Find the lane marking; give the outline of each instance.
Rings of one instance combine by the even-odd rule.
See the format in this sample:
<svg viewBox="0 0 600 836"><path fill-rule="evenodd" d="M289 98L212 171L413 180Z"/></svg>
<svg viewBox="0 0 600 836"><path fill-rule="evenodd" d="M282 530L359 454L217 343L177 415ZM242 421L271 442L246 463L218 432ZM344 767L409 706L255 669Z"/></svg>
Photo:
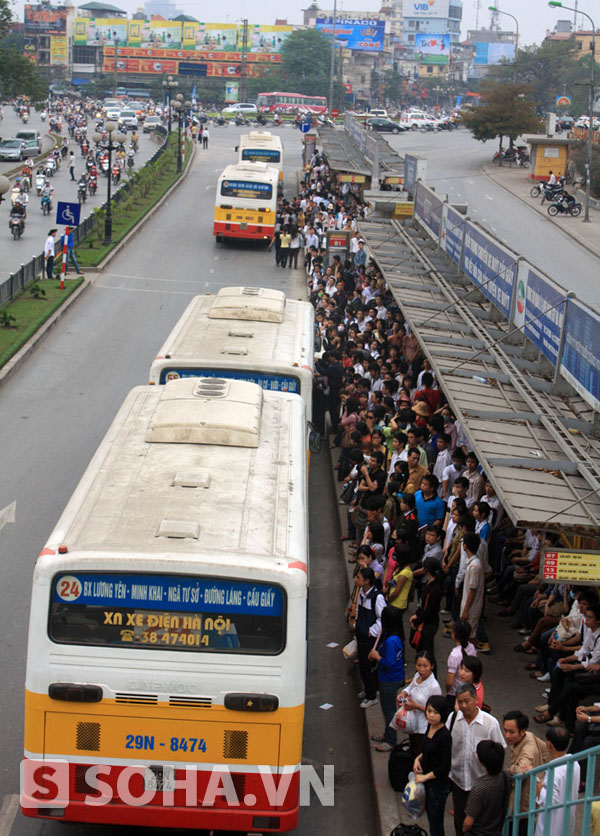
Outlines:
<svg viewBox="0 0 600 836"><path fill-rule="evenodd" d="M487 194L485 194L485 198L491 201L493 200L493 197Z"/></svg>
<svg viewBox="0 0 600 836"><path fill-rule="evenodd" d="M213 274L214 272L214 268L212 268L209 270L209 274Z"/></svg>
<svg viewBox="0 0 600 836"><path fill-rule="evenodd" d="M189 296L192 291L159 290L144 288L133 288L117 287L109 285L100 284L96 284L95 287L103 289L108 289L114 291L137 293L167 294L172 295L184 295Z"/></svg>
<svg viewBox="0 0 600 836"><path fill-rule="evenodd" d="M0 811L0 836L10 836L10 833L19 808L19 796L15 794L5 796Z"/></svg>
<svg viewBox="0 0 600 836"><path fill-rule="evenodd" d="M156 277L117 274L107 273L105 277L106 279L115 278L155 282L161 282L171 284L174 282L193 285L198 283L194 281L165 279Z"/></svg>
<svg viewBox="0 0 600 836"><path fill-rule="evenodd" d="M467 179L467 182L472 185L473 184L476 182L472 179Z"/></svg>

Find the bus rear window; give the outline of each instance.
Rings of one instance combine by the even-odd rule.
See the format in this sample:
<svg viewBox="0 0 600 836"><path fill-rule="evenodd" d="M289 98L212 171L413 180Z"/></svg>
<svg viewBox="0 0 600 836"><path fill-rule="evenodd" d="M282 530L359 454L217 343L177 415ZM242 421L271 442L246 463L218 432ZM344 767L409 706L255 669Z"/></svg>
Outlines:
<svg viewBox="0 0 600 836"><path fill-rule="evenodd" d="M271 184L267 183L258 183L246 181L238 181L224 180L221 185L221 196L240 198L248 198L262 200L271 200L273 191Z"/></svg>
<svg viewBox="0 0 600 836"><path fill-rule="evenodd" d="M277 585L219 578L144 574L81 573L57 575L53 582L50 602L49 635L52 641L62 644L202 652L276 654L283 650L285 643L285 592Z"/></svg>
<svg viewBox="0 0 600 836"><path fill-rule="evenodd" d="M280 152L276 149L256 149L244 148L242 151L242 160L245 161L264 162L265 163L280 162Z"/></svg>

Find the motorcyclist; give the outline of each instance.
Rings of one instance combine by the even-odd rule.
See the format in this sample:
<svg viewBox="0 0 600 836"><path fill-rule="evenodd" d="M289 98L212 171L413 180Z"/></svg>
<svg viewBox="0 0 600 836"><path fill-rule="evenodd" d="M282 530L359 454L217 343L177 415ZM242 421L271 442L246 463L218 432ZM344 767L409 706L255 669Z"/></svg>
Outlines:
<svg viewBox="0 0 600 836"><path fill-rule="evenodd" d="M36 190L39 196L41 192L46 181L45 171L43 167L38 167L36 174Z"/></svg>
<svg viewBox="0 0 600 836"><path fill-rule="evenodd" d="M138 135L136 131L134 131L131 136L131 145L135 153L136 152L137 152L139 145L139 139Z"/></svg>
<svg viewBox="0 0 600 836"><path fill-rule="evenodd" d="M26 213L25 208L22 204L17 202L11 209L9 221L9 229L11 229L12 225L11 223L14 218L18 218L20 227L21 234L24 230Z"/></svg>
<svg viewBox="0 0 600 836"><path fill-rule="evenodd" d="M32 167L29 165L27 160L20 171L21 181L26 189L29 190L31 187Z"/></svg>
<svg viewBox="0 0 600 836"><path fill-rule="evenodd" d="M78 194L81 190L84 194L84 196L87 195L88 183L87 175L84 173L82 173L78 181Z"/></svg>
<svg viewBox="0 0 600 836"><path fill-rule="evenodd" d="M21 187L18 194L15 199L15 204L20 203L26 210L28 203L28 196L26 191L24 187Z"/></svg>

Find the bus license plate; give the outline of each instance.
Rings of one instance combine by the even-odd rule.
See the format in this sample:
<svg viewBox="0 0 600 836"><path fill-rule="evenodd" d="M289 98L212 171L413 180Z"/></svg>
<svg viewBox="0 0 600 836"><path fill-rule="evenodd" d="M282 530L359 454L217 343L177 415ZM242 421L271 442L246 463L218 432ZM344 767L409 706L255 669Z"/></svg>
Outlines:
<svg viewBox="0 0 600 836"><path fill-rule="evenodd" d="M175 788L175 774L174 767L170 766L153 766L145 769L144 778L144 790L163 792L173 792Z"/></svg>

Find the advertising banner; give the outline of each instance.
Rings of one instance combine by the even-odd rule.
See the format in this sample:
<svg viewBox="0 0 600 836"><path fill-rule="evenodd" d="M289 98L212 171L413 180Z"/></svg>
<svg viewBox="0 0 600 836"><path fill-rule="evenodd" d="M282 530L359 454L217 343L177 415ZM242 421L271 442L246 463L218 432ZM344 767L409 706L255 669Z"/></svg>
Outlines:
<svg viewBox="0 0 600 836"><path fill-rule="evenodd" d="M239 101L239 92L240 86L239 81L230 81L226 82L225 89L225 102L230 103L234 103Z"/></svg>
<svg viewBox="0 0 600 836"><path fill-rule="evenodd" d="M50 61L51 65L65 65L68 63L67 58L68 58L67 51L67 40L66 36L58 35L52 35L50 38Z"/></svg>
<svg viewBox="0 0 600 836"><path fill-rule="evenodd" d="M137 59L123 58L119 57L118 62L118 70L131 72L153 74L167 73L178 74L178 61L174 60L150 59ZM114 55L104 55L103 71L109 73L114 71Z"/></svg>
<svg viewBox="0 0 600 836"><path fill-rule="evenodd" d="M523 328L523 333L532 343L552 364L555 369L558 363L561 337L564 324L565 310L565 302L556 307L565 297L565 291L559 287L526 261L521 261L519 265L513 321L515 326Z"/></svg>
<svg viewBox="0 0 600 836"><path fill-rule="evenodd" d="M66 33L67 8L63 7L55 7L44 5L39 5L25 4L24 9L24 29L26 34L57 34Z"/></svg>
<svg viewBox="0 0 600 836"><path fill-rule="evenodd" d="M237 48L238 32L236 24L220 23L201 23L195 24L195 50L214 50L224 52L236 52Z"/></svg>
<svg viewBox="0 0 600 836"><path fill-rule="evenodd" d="M458 265L460 264L461 254L466 220L465 216L448 204L446 202L443 206L442 216L441 249Z"/></svg>
<svg viewBox="0 0 600 836"><path fill-rule="evenodd" d="M573 299L568 299L566 309L564 342L561 359L560 373L595 410L600 410L600 316Z"/></svg>
<svg viewBox="0 0 600 836"><path fill-rule="evenodd" d="M465 234L461 269L491 302L510 321L513 294L516 282L517 264L517 255L504 247L472 222L466 222L465 227Z"/></svg>
<svg viewBox="0 0 600 836"><path fill-rule="evenodd" d="M101 46L110 43L126 47L128 38L128 21L118 18L75 18L74 42L76 45Z"/></svg>
<svg viewBox="0 0 600 836"><path fill-rule="evenodd" d="M448 18L449 14L449 10L450 0L403 0L403 18Z"/></svg>
<svg viewBox="0 0 600 836"><path fill-rule="evenodd" d="M177 49L181 47L182 29L182 24L178 21L153 20L149 22L144 21L142 25L141 38L141 45L146 48L163 49Z"/></svg>
<svg viewBox="0 0 600 836"><path fill-rule="evenodd" d="M119 47L119 56L146 58L169 59L179 59L184 58L188 61L208 61L232 63L241 61L240 53L186 51L182 49L176 50L153 49L127 46L129 47ZM257 65L259 69L261 64L281 63L281 55L247 55L248 63ZM114 56L114 47L106 46L104 51L107 56ZM249 67L250 75L253 67Z"/></svg>
<svg viewBox="0 0 600 836"><path fill-rule="evenodd" d="M492 65L497 64L504 60L513 62L515 54L515 45L508 43L498 43L476 42L474 44L475 48L474 65Z"/></svg>
<svg viewBox="0 0 600 836"><path fill-rule="evenodd" d="M421 182L416 184L414 216L421 224L432 238L437 242L441 231L443 199Z"/></svg>
<svg viewBox="0 0 600 836"><path fill-rule="evenodd" d="M249 27L249 36L248 51L251 53L279 53L283 45L293 30L291 26L281 25L270 25L254 24ZM238 49L241 49L241 41L243 30L241 26L238 29Z"/></svg>
<svg viewBox="0 0 600 836"><path fill-rule="evenodd" d="M336 19L335 34L335 43L337 47L347 48L356 51L381 52L384 46L385 26L385 21L374 19L348 18L341 17ZM333 18L316 18L316 29L331 38L333 31Z"/></svg>
<svg viewBox="0 0 600 836"><path fill-rule="evenodd" d="M425 56L441 56L448 57L450 54L450 34L433 34L417 33L415 36L415 51Z"/></svg>
<svg viewBox="0 0 600 836"><path fill-rule="evenodd" d="M138 20L130 20L128 23L128 41L127 45L131 47L141 46L142 21Z"/></svg>
<svg viewBox="0 0 600 836"><path fill-rule="evenodd" d="M196 50L196 41L199 24L196 22L182 22L182 47L186 50Z"/></svg>

